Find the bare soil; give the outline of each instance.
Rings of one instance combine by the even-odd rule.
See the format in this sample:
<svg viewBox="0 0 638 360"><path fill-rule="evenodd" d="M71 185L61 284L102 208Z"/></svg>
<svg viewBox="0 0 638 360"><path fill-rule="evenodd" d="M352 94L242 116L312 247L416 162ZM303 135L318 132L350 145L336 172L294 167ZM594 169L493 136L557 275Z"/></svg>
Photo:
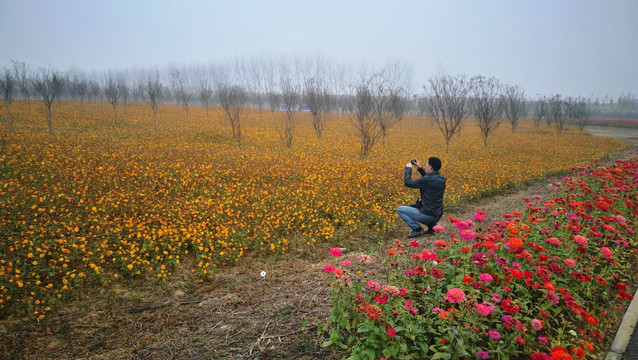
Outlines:
<svg viewBox="0 0 638 360"><path fill-rule="evenodd" d="M323 273L323 266L327 263L329 243L283 256L263 258L257 254L248 254L236 266L219 269L212 281L200 283L188 272L176 271L165 284L156 284L151 280L131 282L114 293L108 290L99 290L62 307L51 319L38 323L19 314L0 321L0 358L13 359L337 359L345 355L319 346L325 340L317 335L317 325L325 320L330 314L329 279ZM487 197L468 202L458 208L447 211L446 216L468 220L478 208L486 211L489 222L497 220L502 214L525 208L523 199L538 194L546 198L551 196L548 186L561 180L560 175L529 185L522 185L507 190L504 194ZM392 238L403 238L406 228L397 226L395 232L382 239L362 233L343 242L346 257L391 245ZM594 136L616 137L633 147L604 162L637 156L629 152L638 148L638 129L623 129L603 127L586 128ZM446 219L440 225L450 225ZM265 278L259 274L266 271Z"/></svg>

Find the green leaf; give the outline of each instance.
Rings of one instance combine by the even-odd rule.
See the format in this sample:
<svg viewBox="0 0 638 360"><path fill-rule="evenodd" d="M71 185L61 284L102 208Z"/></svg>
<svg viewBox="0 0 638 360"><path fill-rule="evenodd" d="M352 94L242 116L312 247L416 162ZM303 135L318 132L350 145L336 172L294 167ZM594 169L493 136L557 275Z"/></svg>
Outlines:
<svg viewBox="0 0 638 360"><path fill-rule="evenodd" d="M453 354L437 352L432 356L431 360L442 359L451 359L452 355Z"/></svg>

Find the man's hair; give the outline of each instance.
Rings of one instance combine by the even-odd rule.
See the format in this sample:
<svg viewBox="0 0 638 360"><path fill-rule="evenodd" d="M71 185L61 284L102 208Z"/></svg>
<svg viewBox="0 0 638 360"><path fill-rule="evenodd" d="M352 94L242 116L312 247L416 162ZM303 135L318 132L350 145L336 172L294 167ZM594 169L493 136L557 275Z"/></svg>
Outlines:
<svg viewBox="0 0 638 360"><path fill-rule="evenodd" d="M428 164L432 167L434 171L439 171L441 167L442 164L440 159L436 157L430 157L428 160Z"/></svg>

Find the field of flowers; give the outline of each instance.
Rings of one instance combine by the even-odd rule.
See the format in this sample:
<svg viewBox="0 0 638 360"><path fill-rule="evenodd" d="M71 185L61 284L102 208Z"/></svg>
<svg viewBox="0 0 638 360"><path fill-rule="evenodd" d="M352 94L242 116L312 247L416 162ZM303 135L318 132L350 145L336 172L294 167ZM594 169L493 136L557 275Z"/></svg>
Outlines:
<svg viewBox="0 0 638 360"><path fill-rule="evenodd" d="M624 119L597 119L589 119L587 123L590 125L601 126L619 127L638 128L638 120Z"/></svg>
<svg viewBox="0 0 638 360"><path fill-rule="evenodd" d="M558 138L553 130L523 123L515 135L504 126L494 135L488 147L483 146L475 126L469 122L446 155L441 134L426 120L406 117L366 160L358 157L359 144L346 115L332 115L323 138L316 139L306 114L301 113L292 148L283 146L273 125L273 114L268 111L249 110L242 125L243 139L241 145L235 142L219 108L211 108L208 116L203 108L191 107L188 119L179 106L160 105L157 127L153 125L150 107L140 102L118 107L118 124L113 123L113 108L106 104L55 103L54 135L47 132L43 105L35 100L27 103L17 101L12 104L13 130L3 124L4 151L0 156L0 316L22 310L40 320L59 302L94 285L116 290L118 283L138 276L163 280L181 265L206 280L218 266L233 264L248 251L277 254L311 250L314 243L329 241L338 246L341 238L358 231L383 233L398 224L395 207L413 201L416 194L402 185L403 166L408 159L438 156L443 159L442 173L449 179L445 202L448 208L467 199L603 158L627 147L618 141L579 135L576 130Z"/></svg>
<svg viewBox="0 0 638 360"><path fill-rule="evenodd" d="M439 233L432 239L434 248L426 250L417 242L406 243L396 240L386 254L370 255L362 254L342 260L340 248L329 251L341 261L326 266L324 270L332 275L333 311L324 328L330 339L323 344L351 350L352 359L512 359L527 358L544 360L597 358L605 334L615 325L632 298L626 287L635 281L638 253L635 229L638 210L638 158L626 161L618 161L606 168L598 165L578 167L556 187L555 198L546 199L536 196L526 200L526 211L503 214L502 221L485 224L485 212L478 210L472 219L450 219L454 229L435 228Z"/></svg>

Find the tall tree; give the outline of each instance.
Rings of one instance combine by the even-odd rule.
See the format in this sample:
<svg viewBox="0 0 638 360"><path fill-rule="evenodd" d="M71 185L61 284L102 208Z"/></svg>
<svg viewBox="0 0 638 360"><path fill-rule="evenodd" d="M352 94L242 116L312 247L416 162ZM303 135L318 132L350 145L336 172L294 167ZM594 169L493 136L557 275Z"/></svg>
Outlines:
<svg viewBox="0 0 638 360"><path fill-rule="evenodd" d="M189 107L191 96L190 87L188 83L189 79L184 72L176 68L172 68L169 73L171 89L173 93L176 103L182 107L185 112L187 122L189 119Z"/></svg>
<svg viewBox="0 0 638 360"><path fill-rule="evenodd" d="M532 106L532 112L534 124L535 127L539 127L542 120L548 118L548 104L547 100L545 96L540 96L534 102Z"/></svg>
<svg viewBox="0 0 638 360"><path fill-rule="evenodd" d="M355 129L360 142L360 156L364 158L368 157L374 146L382 136L382 131L374 115L375 101L370 80L365 78L353 86L353 93L351 98L353 103L352 106L354 110L351 122Z"/></svg>
<svg viewBox="0 0 638 360"><path fill-rule="evenodd" d="M13 128L13 123L10 110L10 106L14 99L16 91L16 81L12 69L8 68L3 68L0 77L0 92L6 112L7 117L7 121L9 128Z"/></svg>
<svg viewBox="0 0 638 360"><path fill-rule="evenodd" d="M33 78L33 87L36 93L41 97L45 104L47 112L47 116L46 117L49 133L53 134L52 115L52 107L55 100L59 98L64 88L65 83L64 78L57 70L53 70L50 68L40 68Z"/></svg>
<svg viewBox="0 0 638 360"><path fill-rule="evenodd" d="M518 125L518 120L522 117L526 116L527 110L527 106L525 92L523 89L518 86L505 86L504 97L504 112L508 121L511 126L511 132L514 133Z"/></svg>
<svg viewBox="0 0 638 360"><path fill-rule="evenodd" d="M567 102L562 99L561 95L557 94L550 98L548 104L548 117L552 122L556 128L557 134L562 135L565 129L567 119L566 108Z"/></svg>
<svg viewBox="0 0 638 360"><path fill-rule="evenodd" d="M117 106L119 102L121 97L120 88L120 81L117 76L114 72L108 71L104 76L104 94L106 98L113 107L114 115L114 125L117 125Z"/></svg>
<svg viewBox="0 0 638 360"><path fill-rule="evenodd" d="M224 111L226 120L230 122L233 137L237 142L241 142L242 137L241 118L241 114L248 102L248 95L245 89L241 85L224 83L220 85L217 91L220 104Z"/></svg>
<svg viewBox="0 0 638 360"><path fill-rule="evenodd" d="M429 116L437 126L441 132L446 142L446 153L449 152L450 141L454 134L457 134L461 129L463 121L469 116L468 100L468 96L471 90L470 83L465 76L461 75L454 77L447 75L439 75L429 79L429 88L426 88L426 95L424 99L423 109Z"/></svg>
<svg viewBox="0 0 638 360"><path fill-rule="evenodd" d="M150 73L147 78L146 82L141 85L146 93L148 97L153 116L152 118L154 127L157 128L157 113L158 107L162 100L164 95L162 82L160 80L159 73L156 71Z"/></svg>
<svg viewBox="0 0 638 360"><path fill-rule="evenodd" d="M301 105L301 92L300 87L296 80L299 77L294 73L294 69L282 62L282 68L280 74L281 101L284 108L283 117L276 117L276 127L282 142L288 148L292 147L295 129L297 126L297 120Z"/></svg>
<svg viewBox="0 0 638 360"><path fill-rule="evenodd" d="M472 94L470 104L473 114L477 121L483 140L484 146L487 146L489 135L497 129L500 123L500 117L503 110L504 103L504 99L502 90L502 86L496 78L492 77L477 76L471 79L472 85Z"/></svg>
<svg viewBox="0 0 638 360"><path fill-rule="evenodd" d="M17 87L23 101L27 101L29 104L29 99L32 92L32 86L28 68L26 63L17 61L12 61L13 65L14 73L14 78L16 82Z"/></svg>

